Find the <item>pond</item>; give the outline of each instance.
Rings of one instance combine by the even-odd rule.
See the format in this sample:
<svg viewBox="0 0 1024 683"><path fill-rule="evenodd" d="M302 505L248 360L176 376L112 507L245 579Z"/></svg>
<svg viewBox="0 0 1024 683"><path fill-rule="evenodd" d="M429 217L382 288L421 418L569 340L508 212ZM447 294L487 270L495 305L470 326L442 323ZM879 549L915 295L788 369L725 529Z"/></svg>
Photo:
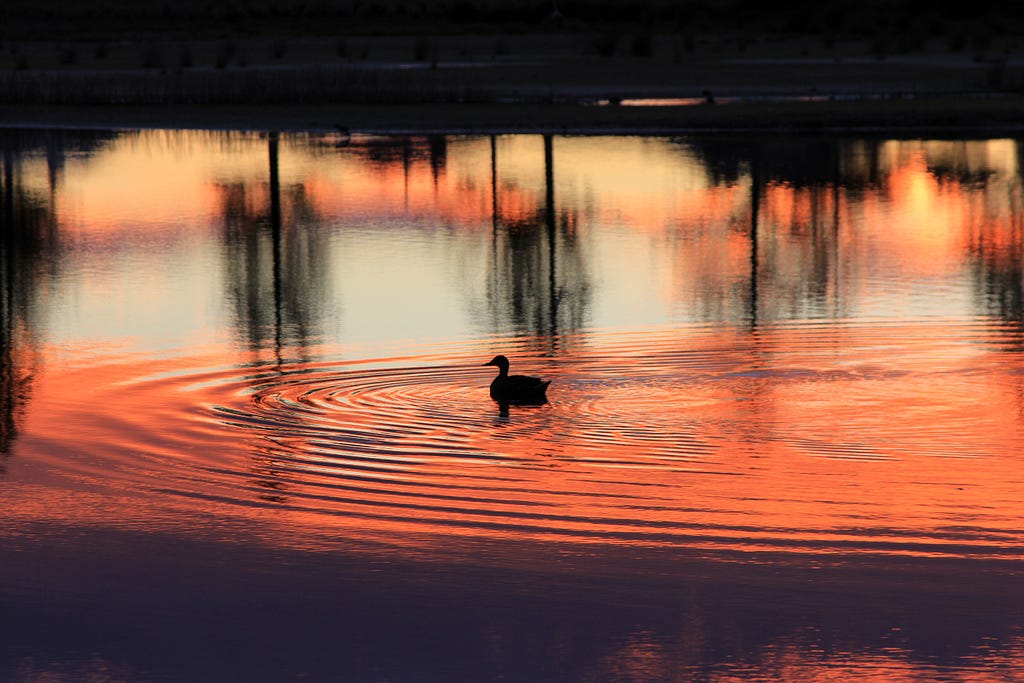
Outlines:
<svg viewBox="0 0 1024 683"><path fill-rule="evenodd" d="M552 681L1007 680L1024 667L1024 159L1020 140L714 136L684 137L536 135L363 136L160 130L134 131L0 130L0 607L4 616L0 677L6 680L151 680ZM482 365L500 352L517 372L551 379L546 404L498 406L487 394L495 369Z"/></svg>

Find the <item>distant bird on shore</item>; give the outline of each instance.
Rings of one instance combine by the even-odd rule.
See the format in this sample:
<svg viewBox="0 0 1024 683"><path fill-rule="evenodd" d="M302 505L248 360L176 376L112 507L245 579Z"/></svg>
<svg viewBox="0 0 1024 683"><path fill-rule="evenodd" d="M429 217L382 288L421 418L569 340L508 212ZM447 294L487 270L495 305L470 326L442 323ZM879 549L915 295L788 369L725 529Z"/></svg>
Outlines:
<svg viewBox="0 0 1024 683"><path fill-rule="evenodd" d="M502 403L535 404L546 402L546 391L551 380L546 381L537 377L521 375L509 375L509 359L503 355L497 355L483 366L498 366L499 374L492 382L490 386L490 397Z"/></svg>

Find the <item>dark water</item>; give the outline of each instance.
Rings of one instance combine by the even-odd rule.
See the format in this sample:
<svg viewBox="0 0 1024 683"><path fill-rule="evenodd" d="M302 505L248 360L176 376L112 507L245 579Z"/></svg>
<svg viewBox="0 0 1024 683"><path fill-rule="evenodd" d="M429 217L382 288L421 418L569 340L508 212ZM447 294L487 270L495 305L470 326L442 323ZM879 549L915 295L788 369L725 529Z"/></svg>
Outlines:
<svg viewBox="0 0 1024 683"><path fill-rule="evenodd" d="M191 132L0 132L2 334L0 351L0 679L22 681L136 680L569 681L1010 681L1024 668L1024 453L1024 204L1019 141L529 136L335 139L329 136ZM493 369L480 366L498 352L511 357L514 370L552 379L548 404L502 409L487 397Z"/></svg>

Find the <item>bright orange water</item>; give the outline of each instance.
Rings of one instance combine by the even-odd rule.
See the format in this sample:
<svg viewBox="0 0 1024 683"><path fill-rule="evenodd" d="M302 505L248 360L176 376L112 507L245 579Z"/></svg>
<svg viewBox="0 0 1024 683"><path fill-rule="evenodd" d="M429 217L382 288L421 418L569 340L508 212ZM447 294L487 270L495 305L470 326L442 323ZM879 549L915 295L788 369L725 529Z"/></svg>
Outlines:
<svg viewBox="0 0 1024 683"><path fill-rule="evenodd" d="M516 651L517 617L495 617L487 624L513 643L446 676L423 666L373 664L395 680L460 679L603 680L1010 680L1023 663L1020 578L1024 545L1024 362L1024 210L1017 141L790 140L540 136L357 139L344 147L328 136L153 131L115 134L7 133L3 165L3 451L0 455L0 561L12 611L41 601L58 613L95 600L109 621L127 620L165 588L147 581L149 555L171 558L192 582L182 596L242 594L215 628L242 621L264 581L239 555L260 552L258 564L288 586L342 563L349 577L384 570L380 591L403 590L402 609L418 614L460 584L474 583L489 613L512 609L526 592L541 602L593 590L595 604L559 608L608 623L569 647L556 628L527 654ZM117 647L118 630L83 653L70 645L89 622L81 615L63 636L15 647L0 669L25 679L92 674L103 667L156 678L175 669L143 648ZM479 366L499 351L512 358L513 370L552 379L548 405L499 408L486 394L493 369ZM318 593L289 601L297 624L359 588L318 586ZM174 607L166 623L203 632L199 615ZM198 658L186 678L215 677L212 661ZM127 574L129 599L103 578ZM455 639L466 634L444 620L430 627ZM404 646L395 636L380 636L368 649ZM611 595L631 616L602 613ZM210 551L234 579L210 570ZM97 562L89 547L116 547Z"/></svg>

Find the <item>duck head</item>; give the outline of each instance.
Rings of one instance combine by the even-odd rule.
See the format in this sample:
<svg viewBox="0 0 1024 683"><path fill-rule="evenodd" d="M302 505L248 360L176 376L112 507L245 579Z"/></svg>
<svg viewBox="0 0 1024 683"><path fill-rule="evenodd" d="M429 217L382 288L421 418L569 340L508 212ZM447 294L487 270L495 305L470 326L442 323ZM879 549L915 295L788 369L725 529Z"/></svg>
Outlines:
<svg viewBox="0 0 1024 683"><path fill-rule="evenodd" d="M498 354L491 360L483 364L485 366L497 366L502 374L507 373L509 366L509 361L506 356Z"/></svg>

